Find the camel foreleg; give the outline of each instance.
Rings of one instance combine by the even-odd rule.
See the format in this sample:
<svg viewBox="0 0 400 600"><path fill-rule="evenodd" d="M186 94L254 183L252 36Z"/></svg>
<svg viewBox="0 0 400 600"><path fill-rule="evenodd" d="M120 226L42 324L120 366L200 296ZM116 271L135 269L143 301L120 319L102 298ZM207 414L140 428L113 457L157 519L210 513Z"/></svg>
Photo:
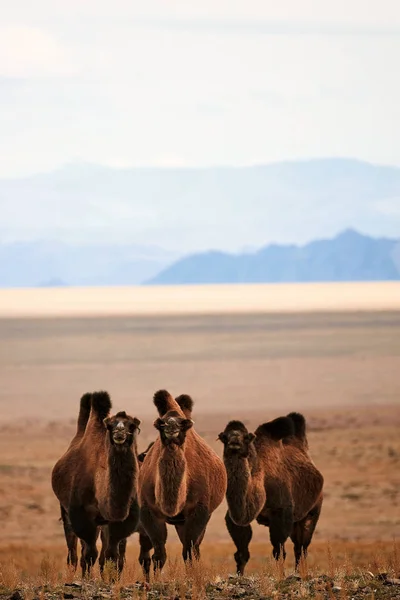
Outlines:
<svg viewBox="0 0 400 600"><path fill-rule="evenodd" d="M252 530L251 525L240 526L234 523L230 516L228 511L225 516L225 520L228 531L237 549L234 555L238 574L243 576L245 567L250 557L249 546L252 536Z"/></svg>
<svg viewBox="0 0 400 600"><path fill-rule="evenodd" d="M193 511L186 516L184 524L177 524L176 529L183 546L182 552L183 560L185 561L192 561L193 558L199 561L200 557L200 545L204 537L207 525L210 518L210 515L207 507L201 504L197 504Z"/></svg>
<svg viewBox="0 0 400 600"><path fill-rule="evenodd" d="M167 556L166 551L167 527L164 519L159 518L148 506L145 505L141 507L140 514L140 521L154 548L152 559L155 571L159 570L161 571L166 561Z"/></svg>

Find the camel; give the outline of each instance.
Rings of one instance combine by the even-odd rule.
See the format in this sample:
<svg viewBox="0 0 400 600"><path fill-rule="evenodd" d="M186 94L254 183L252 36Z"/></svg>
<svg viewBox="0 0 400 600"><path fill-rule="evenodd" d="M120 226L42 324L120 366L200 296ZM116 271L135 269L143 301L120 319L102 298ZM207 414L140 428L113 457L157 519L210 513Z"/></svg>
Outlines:
<svg viewBox="0 0 400 600"><path fill-rule="evenodd" d="M66 452L55 465L52 474L52 488L60 503L61 513L68 550L67 563L76 569L78 563L77 550L78 537L82 543L81 566L83 576L90 571L98 556L96 542L101 530L102 549L99 561L102 571L106 560L112 561L120 572L123 568L126 543L126 538L137 529L139 518L139 508L137 498L138 463L137 456L137 437L140 421L122 411L110 417L111 401L107 392L96 392L92 394L85 394L81 400L76 434Z"/></svg>
<svg viewBox="0 0 400 600"><path fill-rule="evenodd" d="M251 522L255 519L258 523L269 527L270 537L273 548L273 555L276 560L286 556L284 545L289 535L293 543L297 570L302 556L306 556L321 511L323 496L323 477L314 464L309 454L306 433L306 423L302 414L291 413L285 417L281 417L259 426L254 433L250 433L241 421L231 421L218 436L224 445L223 458L228 477L227 495L228 511L225 517L227 528L237 548L235 559L238 573L243 575L245 567L250 557L249 546L252 536Z"/></svg>
<svg viewBox="0 0 400 600"><path fill-rule="evenodd" d="M226 472L222 461L199 434L194 429L191 417L193 402L190 396L182 395L175 400L165 389L155 393L153 400L159 415L154 424L159 434L144 460L139 473L139 487L140 521L146 535L140 538L141 550L139 560L148 579L151 561L149 551L154 547L152 562L155 570L162 569L167 558L166 554L167 524L174 525L182 544L182 555L185 562L200 558L200 545L204 537L207 525L212 513L222 502L226 491L227 481Z"/></svg>

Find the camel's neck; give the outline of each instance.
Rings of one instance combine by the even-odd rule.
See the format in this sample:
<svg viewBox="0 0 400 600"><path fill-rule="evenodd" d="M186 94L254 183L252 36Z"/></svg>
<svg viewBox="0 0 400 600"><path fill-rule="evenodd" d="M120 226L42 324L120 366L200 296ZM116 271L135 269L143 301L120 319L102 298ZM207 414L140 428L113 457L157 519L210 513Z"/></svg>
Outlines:
<svg viewBox="0 0 400 600"><path fill-rule="evenodd" d="M106 439L106 453L107 459L106 468L104 474L104 484L103 488L104 496L101 509L102 515L109 521L124 520L128 514L132 500L136 497L137 493L138 464L134 445L128 448L118 449Z"/></svg>
<svg viewBox="0 0 400 600"><path fill-rule="evenodd" d="M254 451L253 455L248 458L236 456L225 457L224 461L227 472L228 479L227 492L226 496L230 515L233 521L238 525L247 525L256 518L264 506L266 498L263 474L259 469L257 463L257 458Z"/></svg>
<svg viewBox="0 0 400 600"><path fill-rule="evenodd" d="M160 454L157 471L155 490L156 501L162 513L170 517L177 515L181 512L186 502L187 492L187 464L183 448L177 446L173 444L171 446L163 447Z"/></svg>

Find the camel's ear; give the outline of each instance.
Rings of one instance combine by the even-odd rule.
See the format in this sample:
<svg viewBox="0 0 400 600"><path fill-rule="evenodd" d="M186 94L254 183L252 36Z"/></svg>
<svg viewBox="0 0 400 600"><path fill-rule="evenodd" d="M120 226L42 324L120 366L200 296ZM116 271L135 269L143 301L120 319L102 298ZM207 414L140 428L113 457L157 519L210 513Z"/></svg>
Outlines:
<svg viewBox="0 0 400 600"><path fill-rule="evenodd" d="M183 431L186 431L193 427L194 423L195 422L191 419L184 419L181 424L181 427Z"/></svg>
<svg viewBox="0 0 400 600"><path fill-rule="evenodd" d="M135 417L131 419L131 430L136 429L139 434L140 432L140 427L141 421Z"/></svg>
<svg viewBox="0 0 400 600"><path fill-rule="evenodd" d="M227 437L225 433L224 432L220 432L222 433L219 433L218 438L221 442L225 444L227 441Z"/></svg>
<svg viewBox="0 0 400 600"><path fill-rule="evenodd" d="M160 431L165 427L165 422L160 418L159 418L155 420L153 424L156 429Z"/></svg>
<svg viewBox="0 0 400 600"><path fill-rule="evenodd" d="M257 436L253 433L249 433L247 434L246 434L245 438L248 443L249 443L253 442L256 437Z"/></svg>
<svg viewBox="0 0 400 600"><path fill-rule="evenodd" d="M109 417L107 417L103 419L103 422L106 427L107 429L111 421L111 418Z"/></svg>

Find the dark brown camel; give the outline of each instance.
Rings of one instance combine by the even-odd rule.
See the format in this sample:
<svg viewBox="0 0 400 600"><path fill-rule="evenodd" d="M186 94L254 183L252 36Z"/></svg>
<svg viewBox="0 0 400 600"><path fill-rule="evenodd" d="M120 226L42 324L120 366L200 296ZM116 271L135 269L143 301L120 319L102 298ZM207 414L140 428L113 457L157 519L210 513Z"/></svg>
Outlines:
<svg viewBox="0 0 400 600"><path fill-rule="evenodd" d="M121 411L110 418L111 402L108 392L96 392L82 396L78 421L77 432L67 451L56 464L52 473L52 488L61 505L61 512L68 549L68 564L77 567L77 538L81 539L82 545L81 566L83 575L90 570L98 555L96 543L101 528L103 546L99 562L102 570L106 560L111 560L121 572L123 566L126 542L126 538L138 528L139 510L137 499L137 487L138 469L136 436L139 431L140 421Z"/></svg>
<svg viewBox="0 0 400 600"><path fill-rule="evenodd" d="M163 569L166 559L167 522L175 526L183 547L182 555L185 561L200 558L200 545L203 539L210 516L223 500L227 485L226 474L222 461L203 439L193 430L193 422L190 417L192 411L193 401L189 396L181 396L175 400L165 389L154 394L154 403L160 416L154 424L160 435L150 449L140 469L139 484L140 521L147 535L141 538L141 551L139 559L147 576L150 570L150 549L154 546L153 563L155 568Z"/></svg>
<svg viewBox="0 0 400 600"><path fill-rule="evenodd" d="M310 458L306 434L306 426L304 417L297 413L291 413L286 417L281 417L259 426L254 434L249 432L241 421L231 421L219 436L224 445L224 461L228 477L226 526L237 548L235 555L238 574L242 574L250 557L249 546L252 535L251 522L255 519L258 523L269 527L274 559L278 560L282 551L283 559L286 555L284 545L289 535L293 541L296 564L296 569L303 554L305 557L321 512L322 500L323 477Z"/></svg>

